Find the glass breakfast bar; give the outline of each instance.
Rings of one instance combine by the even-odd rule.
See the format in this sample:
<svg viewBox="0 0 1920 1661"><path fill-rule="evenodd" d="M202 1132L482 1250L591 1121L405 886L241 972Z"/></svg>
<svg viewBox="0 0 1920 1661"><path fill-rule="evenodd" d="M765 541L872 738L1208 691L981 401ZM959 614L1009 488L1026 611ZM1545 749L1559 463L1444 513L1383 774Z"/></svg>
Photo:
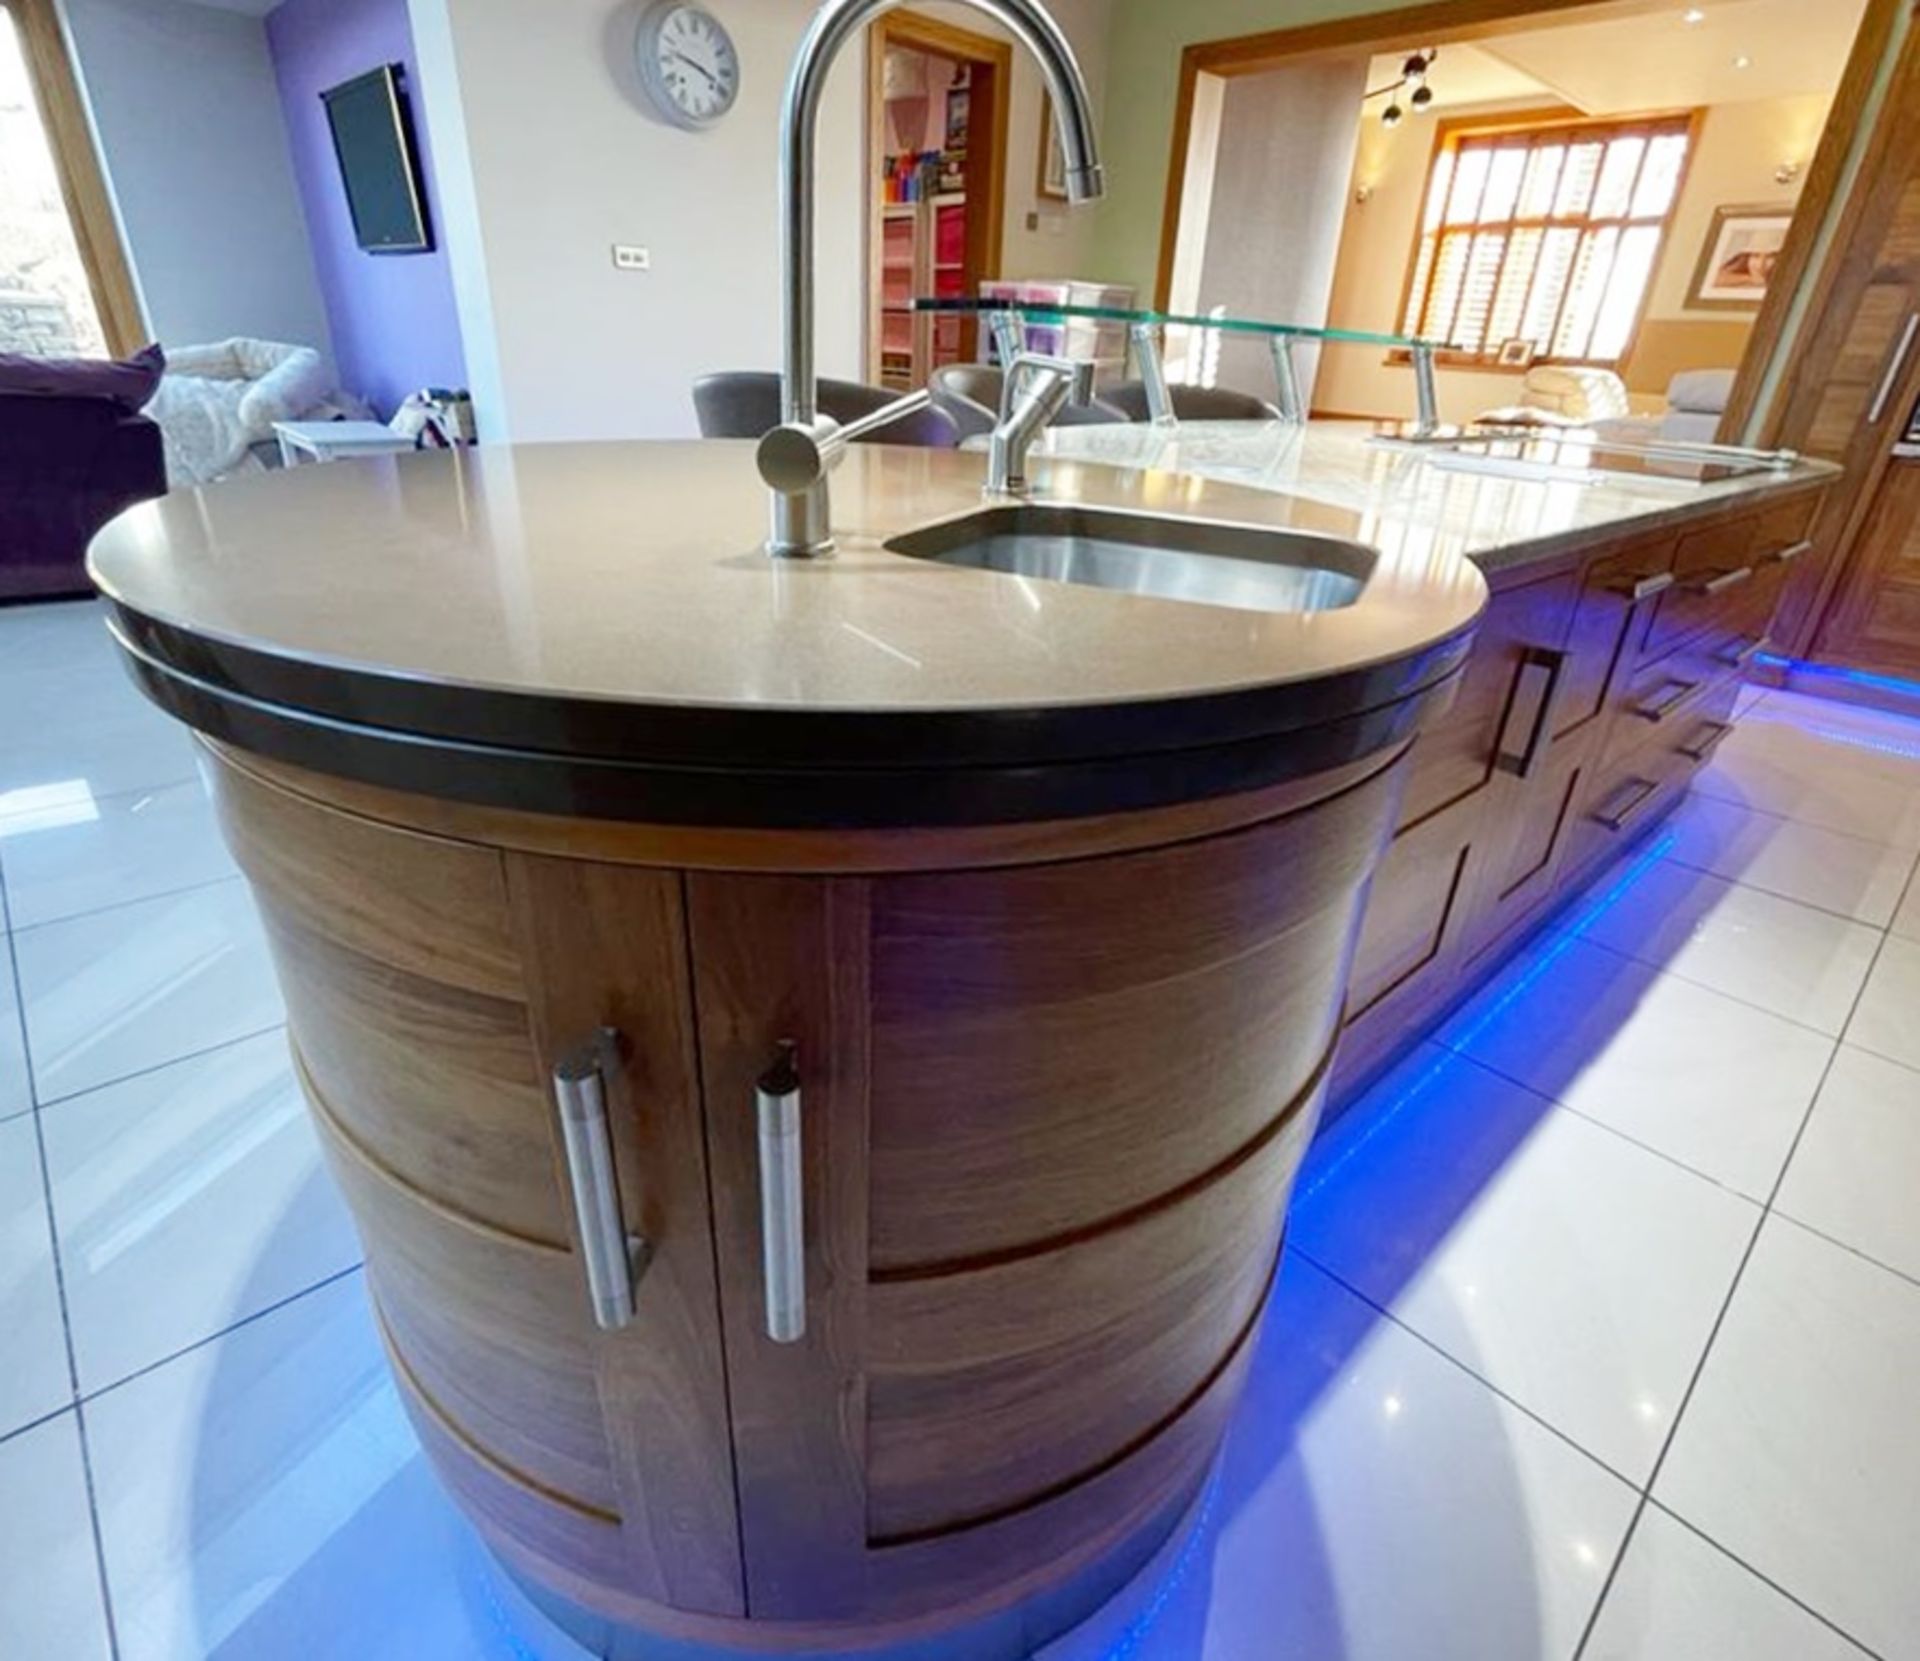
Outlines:
<svg viewBox="0 0 1920 1661"><path fill-rule="evenodd" d="M1064 325L1076 322L1125 325L1146 394L1150 416L1156 425L1177 425L1166 372L1164 338L1171 329L1265 338L1268 345L1276 384L1276 402L1284 422L1304 424L1308 411L1296 354L1303 345L1354 344L1407 353L1413 370L1417 411L1408 436L1435 435L1440 428L1434 371L1435 355L1441 343L1414 336L1205 314L1021 300L993 295L989 297L919 297L913 302L916 312L978 316L988 325L995 360L1006 364L1022 348L1030 325Z"/></svg>

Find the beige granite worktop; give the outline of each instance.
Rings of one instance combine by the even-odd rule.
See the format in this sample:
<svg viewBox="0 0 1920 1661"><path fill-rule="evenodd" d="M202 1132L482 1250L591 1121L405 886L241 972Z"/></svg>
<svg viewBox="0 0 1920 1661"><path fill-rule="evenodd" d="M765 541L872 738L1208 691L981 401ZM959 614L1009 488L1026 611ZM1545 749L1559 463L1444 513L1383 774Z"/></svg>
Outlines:
<svg viewBox="0 0 1920 1661"><path fill-rule="evenodd" d="M1697 485L1678 480L1544 481L1447 470L1428 453L1371 444L1372 422L1315 420L1303 427L1278 422L1190 421L1169 429L1122 423L1055 428L1043 437L1039 452L1052 457L1176 473L1270 491L1352 513L1356 540L1420 557L1465 556L1489 573L1534 560L1611 530L1644 531L1741 499L1807 487L1836 473L1829 464L1807 461L1750 478Z"/></svg>
<svg viewBox="0 0 1920 1661"><path fill-rule="evenodd" d="M981 509L982 457L877 444L852 447L831 480L839 553L826 561L770 560L762 550L769 502L748 441L506 446L352 461L253 476L139 505L102 531L90 553L95 582L122 609L207 639L325 666L466 687L666 705L815 710L1006 710L1175 698L1315 679L1415 653L1470 626L1485 600L1484 582L1469 564L1426 550L1386 547L1355 604L1321 612L1260 614L933 564L887 551L881 544L905 531ZM1095 506L1229 520L1350 537L1364 533L1363 517L1342 508L1224 483L1060 462L1035 469L1040 495Z"/></svg>

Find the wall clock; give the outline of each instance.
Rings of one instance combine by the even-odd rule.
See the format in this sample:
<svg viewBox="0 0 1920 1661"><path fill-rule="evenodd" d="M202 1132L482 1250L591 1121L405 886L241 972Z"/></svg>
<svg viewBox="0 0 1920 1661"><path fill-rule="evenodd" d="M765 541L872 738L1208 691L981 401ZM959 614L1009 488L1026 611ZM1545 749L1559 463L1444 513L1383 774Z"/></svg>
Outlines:
<svg viewBox="0 0 1920 1661"><path fill-rule="evenodd" d="M659 0L644 13L638 30L637 57L640 82L661 116L680 127L696 130L713 125L731 109L739 89L739 57L733 41L721 22L703 7L680 0Z"/></svg>

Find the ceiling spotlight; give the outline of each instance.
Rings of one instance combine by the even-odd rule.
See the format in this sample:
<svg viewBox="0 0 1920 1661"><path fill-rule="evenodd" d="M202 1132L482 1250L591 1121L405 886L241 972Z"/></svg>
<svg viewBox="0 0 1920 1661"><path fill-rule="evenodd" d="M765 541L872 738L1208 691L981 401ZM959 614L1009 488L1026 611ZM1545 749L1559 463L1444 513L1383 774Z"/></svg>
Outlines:
<svg viewBox="0 0 1920 1661"><path fill-rule="evenodd" d="M1392 102L1383 110L1381 118L1383 125L1390 128L1398 125L1403 118L1404 112L1398 102Z"/></svg>
<svg viewBox="0 0 1920 1661"><path fill-rule="evenodd" d="M1748 55L1743 53L1734 57L1732 64L1733 68L1740 71L1751 69L1754 60Z"/></svg>
<svg viewBox="0 0 1920 1661"><path fill-rule="evenodd" d="M1683 15L1682 19L1683 23L1689 26L1695 26L1705 21L1706 13L1696 6L1687 10Z"/></svg>
<svg viewBox="0 0 1920 1661"><path fill-rule="evenodd" d="M1422 83L1411 93L1409 101L1413 113L1418 114L1425 113L1432 105L1434 94L1431 87Z"/></svg>
<svg viewBox="0 0 1920 1661"><path fill-rule="evenodd" d="M1423 78L1428 67L1428 59L1423 53L1414 53L1403 62L1403 78L1416 82Z"/></svg>

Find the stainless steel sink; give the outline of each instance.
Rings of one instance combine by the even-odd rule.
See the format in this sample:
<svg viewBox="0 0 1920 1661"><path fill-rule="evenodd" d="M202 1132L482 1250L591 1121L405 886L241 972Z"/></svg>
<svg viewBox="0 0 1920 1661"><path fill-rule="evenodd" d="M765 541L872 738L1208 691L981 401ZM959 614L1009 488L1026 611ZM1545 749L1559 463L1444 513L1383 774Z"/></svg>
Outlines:
<svg viewBox="0 0 1920 1661"><path fill-rule="evenodd" d="M1363 545L1311 533L1095 510L1055 503L1003 505L903 535L886 544L892 552L944 564L1196 604L1265 612L1304 612L1342 608L1359 597L1377 556Z"/></svg>

